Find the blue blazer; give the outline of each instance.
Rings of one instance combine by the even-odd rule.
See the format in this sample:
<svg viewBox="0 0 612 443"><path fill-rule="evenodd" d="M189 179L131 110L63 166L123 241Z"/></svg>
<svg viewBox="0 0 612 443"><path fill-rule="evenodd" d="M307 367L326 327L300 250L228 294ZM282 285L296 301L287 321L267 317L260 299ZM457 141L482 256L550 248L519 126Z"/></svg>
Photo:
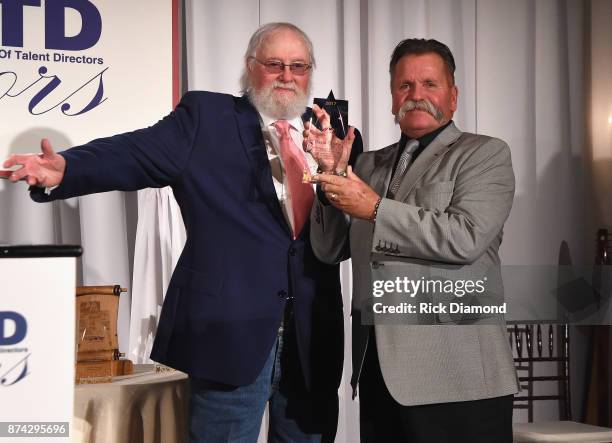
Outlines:
<svg viewBox="0 0 612 443"><path fill-rule="evenodd" d="M299 355L307 387L314 384L337 388L341 377L343 354L343 318L338 266L321 263L311 249L308 223L294 242L275 192L257 112L246 98L210 92L188 92L172 113L151 127L94 141L62 152L66 160L66 171L62 184L47 197L38 187L30 192L34 201L45 201L114 190L132 191L148 187L171 186L182 213L187 235L186 243L171 279L163 305L151 358L199 378L236 386L251 384L260 372L275 341L287 300L293 300ZM358 133L352 152L352 164L363 146Z"/></svg>

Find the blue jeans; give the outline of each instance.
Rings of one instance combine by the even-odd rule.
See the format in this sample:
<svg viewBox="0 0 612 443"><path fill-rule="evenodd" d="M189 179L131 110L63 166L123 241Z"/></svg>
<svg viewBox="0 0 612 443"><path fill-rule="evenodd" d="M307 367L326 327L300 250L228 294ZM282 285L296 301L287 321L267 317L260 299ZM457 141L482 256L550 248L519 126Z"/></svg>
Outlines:
<svg viewBox="0 0 612 443"><path fill-rule="evenodd" d="M317 406L304 385L303 376L300 368L293 328L286 328L285 333L279 335L261 372L253 384L236 387L190 378L191 389L189 427L189 437L191 442L206 443L226 442L247 443L257 442L265 406L269 402L269 422L268 443L278 443L321 442L321 436L315 413Z"/></svg>

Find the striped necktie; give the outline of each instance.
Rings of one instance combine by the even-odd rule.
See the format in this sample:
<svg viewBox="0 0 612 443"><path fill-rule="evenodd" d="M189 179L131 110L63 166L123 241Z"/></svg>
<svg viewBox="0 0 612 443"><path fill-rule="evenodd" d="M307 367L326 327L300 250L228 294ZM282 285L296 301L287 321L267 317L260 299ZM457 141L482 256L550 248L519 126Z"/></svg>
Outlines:
<svg viewBox="0 0 612 443"><path fill-rule="evenodd" d="M419 141L415 139L408 141L401 155L397 166L394 174L390 182L387 194L387 198L394 198L396 193L400 186L402 180L410 164L413 154L419 146Z"/></svg>

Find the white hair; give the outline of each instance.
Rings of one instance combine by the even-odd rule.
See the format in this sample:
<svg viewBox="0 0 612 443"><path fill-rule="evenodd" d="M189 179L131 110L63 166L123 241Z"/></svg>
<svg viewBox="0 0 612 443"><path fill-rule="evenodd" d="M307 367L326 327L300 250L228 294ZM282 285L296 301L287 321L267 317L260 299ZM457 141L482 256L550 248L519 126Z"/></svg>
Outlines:
<svg viewBox="0 0 612 443"><path fill-rule="evenodd" d="M274 22L263 25L254 32L249 41L244 57L244 62L243 71L240 80L241 93L247 93L250 88L250 79L248 67L252 62L251 57L255 57L258 50L263 42L269 37L279 30L287 29L296 33L303 41L309 53L309 62L313 68L316 67L313 46L311 41L307 35L299 28L291 23L283 22Z"/></svg>

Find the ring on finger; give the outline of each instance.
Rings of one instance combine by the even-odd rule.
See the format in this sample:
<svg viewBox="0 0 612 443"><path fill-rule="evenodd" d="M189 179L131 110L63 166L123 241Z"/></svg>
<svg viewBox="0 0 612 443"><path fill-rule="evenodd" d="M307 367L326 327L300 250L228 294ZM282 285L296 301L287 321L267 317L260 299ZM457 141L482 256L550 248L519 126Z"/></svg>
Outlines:
<svg viewBox="0 0 612 443"><path fill-rule="evenodd" d="M334 201L337 200L338 195L337 194L332 192L331 194L330 192L330 199Z"/></svg>

